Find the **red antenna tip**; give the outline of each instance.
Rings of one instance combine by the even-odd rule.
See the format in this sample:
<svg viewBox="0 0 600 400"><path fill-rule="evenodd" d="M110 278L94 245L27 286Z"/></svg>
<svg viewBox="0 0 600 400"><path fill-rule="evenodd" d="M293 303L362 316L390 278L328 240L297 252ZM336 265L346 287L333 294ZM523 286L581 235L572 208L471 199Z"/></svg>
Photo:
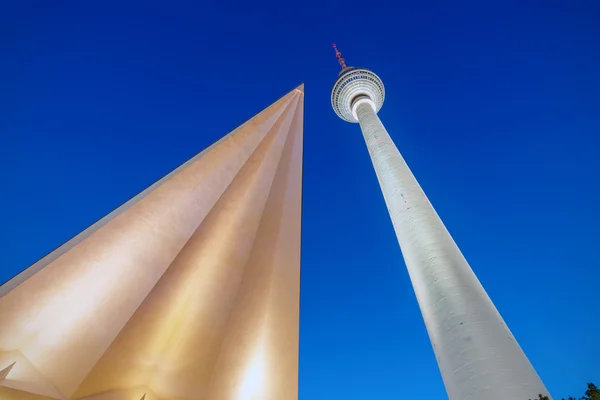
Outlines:
<svg viewBox="0 0 600 400"><path fill-rule="evenodd" d="M341 54L341 53L337 48L337 47L335 43L332 45L335 50L337 59L338 59L338 62L342 68L342 69L347 68L345 61Z"/></svg>

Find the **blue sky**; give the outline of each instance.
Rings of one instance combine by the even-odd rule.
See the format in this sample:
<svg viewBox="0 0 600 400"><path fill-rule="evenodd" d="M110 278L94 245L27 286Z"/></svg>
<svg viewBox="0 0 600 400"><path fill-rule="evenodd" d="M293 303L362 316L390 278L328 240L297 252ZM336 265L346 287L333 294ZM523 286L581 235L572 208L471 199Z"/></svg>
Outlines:
<svg viewBox="0 0 600 400"><path fill-rule="evenodd" d="M359 127L336 118L328 99L338 68L330 43L336 42L350 65L369 67L385 81L387 96L380 116L438 212L554 397L582 394L586 381L600 382L598 267L600 173L600 52L600 5L595 1L525 2L517 7L505 1L470 2L352 3L307 0L303 2L224 4L205 2L4 2L0 16L0 166L3 175L0 215L0 282L4 282L302 82L306 84L300 367L300 398L304 400L337 399L443 399L447 397Z"/></svg>

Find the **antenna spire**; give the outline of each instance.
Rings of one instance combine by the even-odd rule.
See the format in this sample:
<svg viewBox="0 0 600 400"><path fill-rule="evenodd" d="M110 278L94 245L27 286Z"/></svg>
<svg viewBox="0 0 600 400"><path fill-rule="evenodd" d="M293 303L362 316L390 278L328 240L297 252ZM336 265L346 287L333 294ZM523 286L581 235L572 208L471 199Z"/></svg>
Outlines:
<svg viewBox="0 0 600 400"><path fill-rule="evenodd" d="M335 51L338 62L342 69L347 68L345 61L344 57L343 59L341 52L337 49L337 47L335 43L332 45Z"/></svg>

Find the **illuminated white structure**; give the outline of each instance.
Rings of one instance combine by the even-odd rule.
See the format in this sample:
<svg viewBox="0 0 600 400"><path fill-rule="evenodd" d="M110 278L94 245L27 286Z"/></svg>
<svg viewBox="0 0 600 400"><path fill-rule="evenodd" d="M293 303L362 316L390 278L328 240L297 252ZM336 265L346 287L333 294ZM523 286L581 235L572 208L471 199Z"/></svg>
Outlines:
<svg viewBox="0 0 600 400"><path fill-rule="evenodd" d="M385 93L381 79L370 70L347 67L336 47L336 54L342 69L332 91L331 98L333 108L339 117L346 121L360 124L393 224L450 400L524 400L538 398L538 394L548 395L547 390L523 352L432 206L378 117L377 113L383 105Z"/></svg>
<svg viewBox="0 0 600 400"><path fill-rule="evenodd" d="M132 199L0 287L0 400L297 400L298 394L299 295L304 89L302 84Z"/></svg>

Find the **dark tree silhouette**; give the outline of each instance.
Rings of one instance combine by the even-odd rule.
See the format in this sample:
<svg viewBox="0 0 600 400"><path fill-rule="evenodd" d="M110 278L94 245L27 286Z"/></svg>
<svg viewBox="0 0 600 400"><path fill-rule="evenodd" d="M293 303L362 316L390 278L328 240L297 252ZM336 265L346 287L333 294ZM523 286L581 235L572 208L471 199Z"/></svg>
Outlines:
<svg viewBox="0 0 600 400"><path fill-rule="evenodd" d="M584 397L577 398L570 396L568 398L564 398L561 400L600 400L600 390L597 386L592 383L587 383L587 389ZM550 400L549 397L541 394L539 394L537 399L532 400ZM533 399L528 399L531 400Z"/></svg>
<svg viewBox="0 0 600 400"><path fill-rule="evenodd" d="M538 399L533 399L534 400L550 400L548 396L545 396L541 394L537 395L539 396ZM532 400L532 399L528 399L531 400Z"/></svg>
<svg viewBox="0 0 600 400"><path fill-rule="evenodd" d="M587 383L588 389L585 393L586 397L584 398L587 400L600 400L600 391L597 386L592 383Z"/></svg>
<svg viewBox="0 0 600 400"><path fill-rule="evenodd" d="M600 400L600 391L597 386L592 383L588 383L587 385L587 389L584 396L578 399L574 397L570 396L566 399L563 398L562 400Z"/></svg>

